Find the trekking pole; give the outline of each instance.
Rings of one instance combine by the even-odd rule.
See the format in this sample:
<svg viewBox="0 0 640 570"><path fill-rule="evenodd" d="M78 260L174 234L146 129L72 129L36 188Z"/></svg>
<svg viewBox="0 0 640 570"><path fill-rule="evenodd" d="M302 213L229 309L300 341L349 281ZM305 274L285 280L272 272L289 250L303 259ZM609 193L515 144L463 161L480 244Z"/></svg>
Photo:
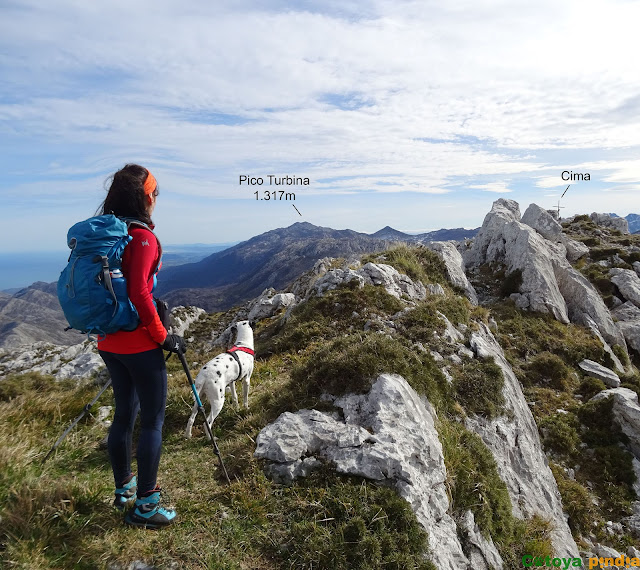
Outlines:
<svg viewBox="0 0 640 570"><path fill-rule="evenodd" d="M108 388L112 382L110 377L108 381L102 388L92 401L85 405L82 412L71 424L58 439L49 451L42 461L43 465L45 462L53 452L60 444L68 434L83 417L88 413L91 408L97 401L100 397Z"/></svg>
<svg viewBox="0 0 640 570"><path fill-rule="evenodd" d="M189 370L184 353L180 349L177 353L184 369L196 402L199 411L202 415L204 419L205 430L213 445L213 449L215 454L218 458L225 477L229 486L231 482L223 461L221 454L208 422L204 408Z"/></svg>

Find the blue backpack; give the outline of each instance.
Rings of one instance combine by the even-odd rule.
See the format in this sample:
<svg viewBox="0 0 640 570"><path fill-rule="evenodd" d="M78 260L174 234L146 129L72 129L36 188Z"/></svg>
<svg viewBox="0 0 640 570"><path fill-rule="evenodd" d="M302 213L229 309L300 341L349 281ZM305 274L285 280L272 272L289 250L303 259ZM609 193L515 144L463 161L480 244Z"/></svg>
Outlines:
<svg viewBox="0 0 640 570"><path fill-rule="evenodd" d="M143 227L151 231L147 225L132 219L120 219L110 214L93 217L76 224L69 229L67 236L67 244L72 249L67 265L61 274L57 284L57 295L64 314L71 328L90 334L104 335L113 333L119 330L132 331L139 325L139 317L127 294L126 281L121 272L122 255L126 246L132 239L128 232L129 226L135 225Z"/></svg>

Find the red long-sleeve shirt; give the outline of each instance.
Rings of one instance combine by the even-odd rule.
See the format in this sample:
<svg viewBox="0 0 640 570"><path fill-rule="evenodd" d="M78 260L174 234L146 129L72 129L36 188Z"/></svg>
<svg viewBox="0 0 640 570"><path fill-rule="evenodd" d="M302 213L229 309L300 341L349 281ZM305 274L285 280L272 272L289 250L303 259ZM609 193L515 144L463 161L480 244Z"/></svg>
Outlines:
<svg viewBox="0 0 640 570"><path fill-rule="evenodd" d="M127 290L129 298L137 310L141 322L134 331L118 331L97 342L99 350L120 354L132 354L155 349L164 342L167 332L161 322L154 304L152 294L154 282L154 273L159 261L160 253L157 240L153 233L144 228L132 226L129 231L132 239L125 249L122 258L122 272L127 281Z"/></svg>

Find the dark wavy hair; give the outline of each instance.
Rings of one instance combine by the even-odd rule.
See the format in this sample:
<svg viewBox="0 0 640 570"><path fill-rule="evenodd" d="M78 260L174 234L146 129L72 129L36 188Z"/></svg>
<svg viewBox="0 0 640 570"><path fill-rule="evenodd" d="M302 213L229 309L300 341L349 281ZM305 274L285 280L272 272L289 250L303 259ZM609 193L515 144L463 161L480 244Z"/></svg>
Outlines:
<svg viewBox="0 0 640 570"><path fill-rule="evenodd" d="M144 183L150 173L147 169L137 164L127 164L110 177L105 184L110 184L106 198L98 209L95 215L113 214L119 217L129 217L134 218L148 225L154 225L147 211L147 203L144 191ZM159 195L157 186L153 196Z"/></svg>

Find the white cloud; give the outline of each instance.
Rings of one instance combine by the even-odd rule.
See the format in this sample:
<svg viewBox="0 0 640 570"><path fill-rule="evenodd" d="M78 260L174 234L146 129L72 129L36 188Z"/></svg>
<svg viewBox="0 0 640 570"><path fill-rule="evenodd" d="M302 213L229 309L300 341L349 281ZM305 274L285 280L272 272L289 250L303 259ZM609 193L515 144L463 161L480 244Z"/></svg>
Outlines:
<svg viewBox="0 0 640 570"><path fill-rule="evenodd" d="M457 197L465 188L520 197L523 187L562 190L561 170L591 168L600 194L623 184L625 194L640 177L640 162L629 157L640 149L640 77L628 54L640 52L635 26L640 16L640 4L614 0L511 1L452 2L381 0L358 2L300 2L295 9L287 2L182 2L156 1L81 3L71 0L46 3L24 0L0 8L0 72L5 80L0 89L1 170L0 193L28 199L46 193L34 179L60 181L70 198L84 187L100 187L106 175L126 162L139 161L154 171L164 192L189 198L251 198L252 190L237 187L239 174L293 174L313 179L307 195L394 194L406 192ZM22 160L36 149L43 159ZM560 164L570 152L573 164ZM452 207L449 225L457 225ZM607 158L592 160L600 151Z"/></svg>

